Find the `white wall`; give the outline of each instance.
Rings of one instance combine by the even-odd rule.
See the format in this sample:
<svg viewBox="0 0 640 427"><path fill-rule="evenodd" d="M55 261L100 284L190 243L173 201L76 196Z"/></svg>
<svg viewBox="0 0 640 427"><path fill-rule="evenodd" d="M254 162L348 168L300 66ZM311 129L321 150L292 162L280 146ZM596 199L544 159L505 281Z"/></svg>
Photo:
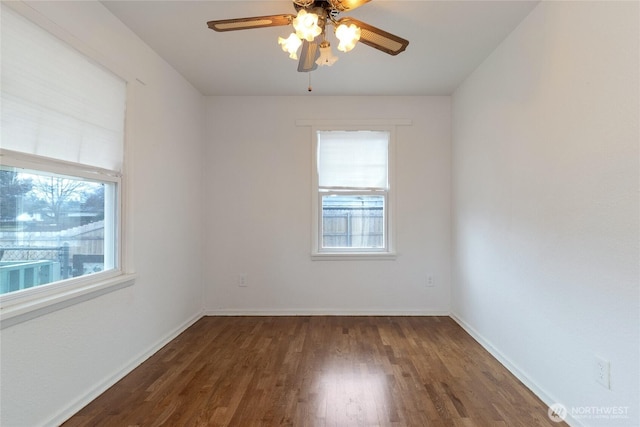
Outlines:
<svg viewBox="0 0 640 427"><path fill-rule="evenodd" d="M204 103L201 95L98 2L37 2L29 5L107 62L134 79L135 105L127 116L135 125L131 140L134 165L132 169L134 262L139 278L133 286L85 302L2 330L1 335L1 425L6 427L52 425L62 421L86 404L87 400L137 364L160 344L200 316L202 288L201 177L201 155L204 130ZM136 77L147 85L136 82Z"/></svg>
<svg viewBox="0 0 640 427"><path fill-rule="evenodd" d="M638 161L639 49L638 2L545 2L540 4L474 73L456 90L453 99L453 259L452 310L455 316L549 402L562 402L568 409L589 407L628 407L628 418L613 420L585 416L577 421L585 425L639 425L639 256ZM607 390L594 381L593 366L596 355L611 361L611 390Z"/></svg>
<svg viewBox="0 0 640 427"><path fill-rule="evenodd" d="M207 313L346 314L370 313L383 314L449 313L450 255L450 97L326 97L309 95L294 97L208 97L207 105L208 138L206 164L207 259L205 269L205 309ZM411 119L412 126L398 126L396 181L398 258L392 261L311 261L311 132L309 127L296 127L296 119ZM239 274L247 274L248 287L238 287L235 280ZM430 273L435 279L436 287L426 288L426 278Z"/></svg>

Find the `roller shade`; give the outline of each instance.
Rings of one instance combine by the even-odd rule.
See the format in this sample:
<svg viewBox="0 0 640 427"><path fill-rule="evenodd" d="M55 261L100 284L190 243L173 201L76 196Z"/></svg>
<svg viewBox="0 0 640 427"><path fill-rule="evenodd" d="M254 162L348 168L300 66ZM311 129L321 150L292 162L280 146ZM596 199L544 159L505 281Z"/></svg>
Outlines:
<svg viewBox="0 0 640 427"><path fill-rule="evenodd" d="M1 15L1 100L2 148L117 171L122 171L126 89L126 83L121 79L53 35L2 4Z"/></svg>
<svg viewBox="0 0 640 427"><path fill-rule="evenodd" d="M317 159L318 183L320 188L361 188L388 189L388 162L389 132L383 131L317 131Z"/></svg>

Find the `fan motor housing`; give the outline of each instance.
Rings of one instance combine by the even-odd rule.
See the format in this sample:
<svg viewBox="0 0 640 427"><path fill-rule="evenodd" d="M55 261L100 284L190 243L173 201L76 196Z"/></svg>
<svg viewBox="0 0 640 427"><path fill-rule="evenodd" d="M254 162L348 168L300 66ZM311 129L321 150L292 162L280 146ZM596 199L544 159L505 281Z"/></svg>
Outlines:
<svg viewBox="0 0 640 427"><path fill-rule="evenodd" d="M321 16L322 15L330 16L334 18L341 12L338 8L334 7L334 3L339 3L339 1L315 0L294 0L293 4L296 11L304 10L311 11L322 10Z"/></svg>

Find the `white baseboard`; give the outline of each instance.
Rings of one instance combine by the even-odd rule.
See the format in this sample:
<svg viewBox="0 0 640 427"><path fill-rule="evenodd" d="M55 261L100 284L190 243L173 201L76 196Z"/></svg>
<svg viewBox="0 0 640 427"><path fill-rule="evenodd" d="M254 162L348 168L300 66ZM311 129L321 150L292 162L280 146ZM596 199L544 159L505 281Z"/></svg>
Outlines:
<svg viewBox="0 0 640 427"><path fill-rule="evenodd" d="M494 346L490 341L486 339L463 319L454 313L450 313L450 317L468 333L485 349L530 390L548 406L559 402L558 399L554 399L550 394L540 387L514 363ZM582 427L582 423L571 417L571 413L567 413L566 423L573 427Z"/></svg>
<svg viewBox="0 0 640 427"><path fill-rule="evenodd" d="M449 316L449 311L433 310L388 310L384 309L376 310L362 310L310 309L212 309L203 311L205 316Z"/></svg>
<svg viewBox="0 0 640 427"><path fill-rule="evenodd" d="M158 351L164 346L192 325L203 316L202 312L198 312L190 318L158 340L148 349L132 359L123 367L96 385L87 393L66 407L62 409L48 420L45 425L57 426L60 425L71 417L92 401L103 393Z"/></svg>

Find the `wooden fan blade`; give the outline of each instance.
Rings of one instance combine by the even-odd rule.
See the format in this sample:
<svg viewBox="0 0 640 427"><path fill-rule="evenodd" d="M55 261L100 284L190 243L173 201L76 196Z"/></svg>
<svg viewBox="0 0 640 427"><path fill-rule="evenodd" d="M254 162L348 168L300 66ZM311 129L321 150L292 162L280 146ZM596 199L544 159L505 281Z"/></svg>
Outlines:
<svg viewBox="0 0 640 427"><path fill-rule="evenodd" d="M290 25L295 16L290 14L283 14L281 15L275 15L243 18L219 20L208 21L207 24L209 28L219 32L250 29L257 28L279 26Z"/></svg>
<svg viewBox="0 0 640 427"><path fill-rule="evenodd" d="M329 0L329 3L333 9L335 9L341 12L345 11L352 10L365 4L371 0Z"/></svg>
<svg viewBox="0 0 640 427"><path fill-rule="evenodd" d="M315 62L320 55L319 45L315 42L310 42L303 40L299 63L298 64L298 72L309 72L315 70L318 66Z"/></svg>
<svg viewBox="0 0 640 427"><path fill-rule="evenodd" d="M409 41L358 20L347 17L338 21L338 24L345 24L347 25L354 24L361 29L361 35L359 41L374 48L394 56L404 51L408 45Z"/></svg>

